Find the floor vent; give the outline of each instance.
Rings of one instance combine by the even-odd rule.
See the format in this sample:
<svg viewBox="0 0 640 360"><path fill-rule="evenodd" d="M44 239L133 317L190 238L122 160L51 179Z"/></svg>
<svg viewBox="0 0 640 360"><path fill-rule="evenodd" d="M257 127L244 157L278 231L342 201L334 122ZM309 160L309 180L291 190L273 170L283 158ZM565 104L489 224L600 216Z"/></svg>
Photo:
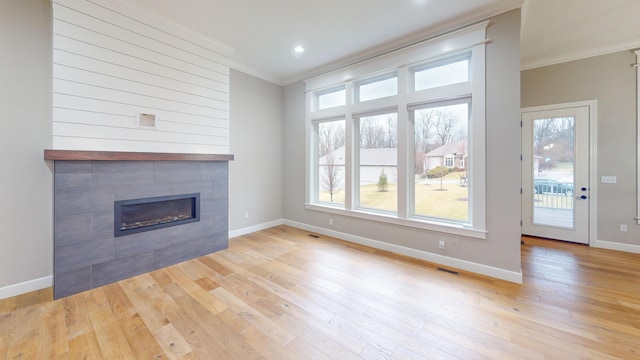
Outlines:
<svg viewBox="0 0 640 360"><path fill-rule="evenodd" d="M440 271L456 275L458 275L460 274L456 271L451 270L439 267L438 266L437 270Z"/></svg>
<svg viewBox="0 0 640 360"><path fill-rule="evenodd" d="M313 234L308 234L309 237L317 238L321 237L320 236Z"/></svg>

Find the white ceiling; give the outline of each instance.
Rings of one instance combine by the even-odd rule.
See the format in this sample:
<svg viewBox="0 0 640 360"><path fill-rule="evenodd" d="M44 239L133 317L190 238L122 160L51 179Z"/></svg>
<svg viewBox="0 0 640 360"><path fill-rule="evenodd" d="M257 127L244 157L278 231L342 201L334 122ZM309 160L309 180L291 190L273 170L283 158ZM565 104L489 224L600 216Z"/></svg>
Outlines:
<svg viewBox="0 0 640 360"><path fill-rule="evenodd" d="M186 26L231 49L230 57L233 67L278 84L287 84L310 76L438 33L518 7L522 4L522 0L324 0L126 0L130 4L149 9L163 17ZM529 68L621 50L640 47L640 0L525 0L522 14L522 68ZM299 45L307 50L302 54L294 53L293 48Z"/></svg>
<svg viewBox="0 0 640 360"><path fill-rule="evenodd" d="M521 60L522 68L526 69L574 60L620 51L640 48L640 1L636 0L525 0L522 10L521 43Z"/></svg>

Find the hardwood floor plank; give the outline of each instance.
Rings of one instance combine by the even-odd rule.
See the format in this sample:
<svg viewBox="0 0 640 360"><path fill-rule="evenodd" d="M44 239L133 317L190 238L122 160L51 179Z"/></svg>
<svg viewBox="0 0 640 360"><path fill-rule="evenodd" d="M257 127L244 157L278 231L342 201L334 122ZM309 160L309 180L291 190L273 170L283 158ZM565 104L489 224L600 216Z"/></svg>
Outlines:
<svg viewBox="0 0 640 360"><path fill-rule="evenodd" d="M258 330L262 332L274 341L282 345L286 345L296 337L292 333L275 323L270 319L253 308L223 288L218 288L212 291L212 292L230 307L237 314L251 324Z"/></svg>
<svg viewBox="0 0 640 360"><path fill-rule="evenodd" d="M118 323L134 354L136 359L161 359L167 356L156 341L153 335L145 325L138 314L135 314L127 318L120 319Z"/></svg>
<svg viewBox="0 0 640 360"><path fill-rule="evenodd" d="M75 360L93 359L100 360L104 359L95 332L91 331L86 333L80 334L74 337L69 341L70 355L70 359Z"/></svg>
<svg viewBox="0 0 640 360"><path fill-rule="evenodd" d="M182 359L188 354L193 353L193 349L179 332L162 312L160 308L154 300L161 296L156 290L159 288L153 283L145 288L152 291L145 291L137 280L148 279L145 275L118 283L137 311L146 326L151 332L168 359Z"/></svg>
<svg viewBox="0 0 640 360"><path fill-rule="evenodd" d="M591 359L595 360L640 359L640 255L593 248L586 246L525 237L521 253L524 284L519 285L461 271L456 275L440 272L435 264L323 236L309 237L309 232L282 225L232 239L229 249L54 301L51 288L0 300L0 359L163 359L176 360L217 359L233 360L380 359Z"/></svg>
<svg viewBox="0 0 640 360"><path fill-rule="evenodd" d="M216 314L209 312L207 307L204 306L191 296L180 287L175 285L164 288L167 292L185 312L189 316L194 319L198 319L201 328L209 334L213 340L220 344L234 359L248 359L246 360L260 359L261 357L252 347L247 345L237 333L231 331L215 316Z"/></svg>
<svg viewBox="0 0 640 360"><path fill-rule="evenodd" d="M213 354L220 358L229 359L233 359L232 355L221 345L200 325L200 321L189 316L186 310L169 297L165 298L161 307L163 313L194 350L200 359L206 359ZM171 288L171 284L167 287Z"/></svg>
<svg viewBox="0 0 640 360"><path fill-rule="evenodd" d="M50 302L46 302L41 305L45 308L42 312L39 332L40 336L38 336L42 353L41 358L64 358L69 356L69 348L67 340L66 342L67 331L65 323L65 313L62 302Z"/></svg>

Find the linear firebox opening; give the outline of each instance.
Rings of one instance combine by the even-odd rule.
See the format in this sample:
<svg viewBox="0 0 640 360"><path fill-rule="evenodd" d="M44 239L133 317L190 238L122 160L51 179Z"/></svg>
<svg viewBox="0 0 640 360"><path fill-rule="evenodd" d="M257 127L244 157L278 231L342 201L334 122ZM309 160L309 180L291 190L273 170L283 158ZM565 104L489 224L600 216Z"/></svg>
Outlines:
<svg viewBox="0 0 640 360"><path fill-rule="evenodd" d="M173 226L199 221L200 217L200 193L187 194L145 198L124 200L114 202L114 236L116 237Z"/></svg>

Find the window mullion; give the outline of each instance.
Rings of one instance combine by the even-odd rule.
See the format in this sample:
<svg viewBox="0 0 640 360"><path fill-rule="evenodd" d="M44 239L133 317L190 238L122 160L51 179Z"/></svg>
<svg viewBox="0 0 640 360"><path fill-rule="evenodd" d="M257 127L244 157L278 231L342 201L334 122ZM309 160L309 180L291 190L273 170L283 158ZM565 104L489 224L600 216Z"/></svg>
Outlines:
<svg viewBox="0 0 640 360"><path fill-rule="evenodd" d="M353 105L354 101L353 88L353 82L351 80L345 84L345 93L346 99L345 114L345 209L352 211L357 203L355 196L355 180L356 182L355 171L356 162L354 158L355 154L356 139L357 133L355 130L355 123L353 117Z"/></svg>
<svg viewBox="0 0 640 360"><path fill-rule="evenodd" d="M413 178L413 166L409 166L413 163L410 153L413 149L412 143L410 135L409 114L408 116L407 106L409 87L409 71L407 67L403 66L398 69L398 86L397 119L397 183L397 202L398 206L397 211L398 217L405 219L410 216L410 204L409 197L411 196L410 185Z"/></svg>

